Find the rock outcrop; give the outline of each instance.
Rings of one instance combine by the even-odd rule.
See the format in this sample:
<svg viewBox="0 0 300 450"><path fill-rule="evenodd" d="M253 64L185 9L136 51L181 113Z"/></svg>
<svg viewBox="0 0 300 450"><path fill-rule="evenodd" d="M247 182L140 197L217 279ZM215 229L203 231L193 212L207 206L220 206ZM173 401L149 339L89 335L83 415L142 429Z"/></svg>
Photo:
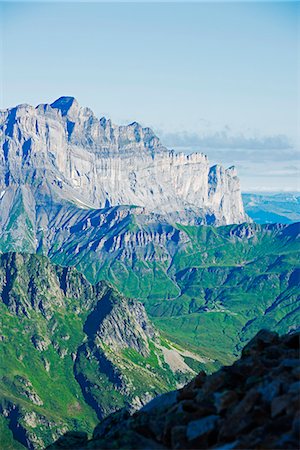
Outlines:
<svg viewBox="0 0 300 450"><path fill-rule="evenodd" d="M300 434L299 388L300 380L299 343L300 334L296 333L280 337L275 333L263 330L244 348L241 358L229 367L225 367L208 377L203 371L191 382L182 389L156 398L132 416L122 410L107 418L96 427L92 440L88 441L86 433L67 433L47 450L70 449L147 449L259 449L298 449Z"/></svg>
<svg viewBox="0 0 300 450"><path fill-rule="evenodd" d="M90 109L81 107L73 97L62 97L50 105L44 104L34 107L27 105L20 105L14 108L0 111L0 197L6 196L6 188L14 186L30 186L30 192L26 197L28 205L42 198L45 193L50 191L66 200L74 201L80 206L99 208L118 205L134 205L144 207L150 212L158 213L183 222L214 224L218 225L243 222L249 220L244 212L238 176L233 166L227 169L217 166L210 167L206 156L200 153L188 155L176 153L165 148L150 128L144 128L135 122L125 126L117 126L105 118L97 119Z"/></svg>
<svg viewBox="0 0 300 450"><path fill-rule="evenodd" d="M148 340L155 338L155 332L147 316L143 305L139 302L133 299L129 299L113 295L113 290L101 299L94 310L90 313L85 324L84 330L89 337L106 345L112 350L117 352L125 348L130 348L145 356L149 356L149 345Z"/></svg>

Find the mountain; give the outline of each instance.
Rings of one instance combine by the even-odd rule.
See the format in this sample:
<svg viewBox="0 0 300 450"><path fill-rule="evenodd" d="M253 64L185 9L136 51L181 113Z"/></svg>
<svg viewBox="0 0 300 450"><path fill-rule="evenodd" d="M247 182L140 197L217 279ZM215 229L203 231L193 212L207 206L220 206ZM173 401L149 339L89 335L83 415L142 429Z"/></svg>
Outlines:
<svg viewBox="0 0 300 450"><path fill-rule="evenodd" d="M262 194L254 193L244 193L242 196L246 212L256 223L291 223L300 221L300 197L299 193L294 193L266 193Z"/></svg>
<svg viewBox="0 0 300 450"><path fill-rule="evenodd" d="M25 210L25 192L18 188L13 201L9 199L7 207L3 206L2 229L0 236L0 252L19 251L47 255L54 264L76 267L93 284L102 280L110 283L126 296L140 300L145 306L147 313L154 322L169 338L185 348L190 348L225 365L238 356L242 343L247 341L262 327L288 332L290 328L299 323L299 224L281 225L240 224L220 227L183 225L167 223L163 218L146 213L144 208L118 206L98 210L82 209L73 204L63 207L52 200L50 215L47 206L42 206L35 212L34 208Z"/></svg>
<svg viewBox="0 0 300 450"><path fill-rule="evenodd" d="M206 155L195 153L190 155L178 154L165 148L150 128L144 128L136 122L126 126L117 126L105 118L97 119L90 109L81 107L73 97L61 97L50 105L44 104L34 107L27 105L20 105L14 108L0 111L0 133L1 139L0 170L0 196L6 205L9 198L13 197L18 189L22 191L25 210L36 210L44 203L45 197L55 198L58 203L72 202L81 207L100 208L119 205L133 205L145 208L147 212L161 215L183 223L208 223L217 225L244 222L249 220L244 212L239 182L235 168L224 169L220 166L210 167Z"/></svg>
<svg viewBox="0 0 300 450"><path fill-rule="evenodd" d="M96 449L211 449L298 449L300 436L299 423L299 375L300 371L299 350L300 333L296 333L280 337L276 334L262 330L243 350L241 358L231 366L222 368L212 376L206 376L205 372L200 372L195 379L182 389L168 393L156 398L132 416L122 411L108 417L95 428L92 439L89 441L86 433L69 432L46 450L73 449L80 448L81 450Z"/></svg>
<svg viewBox="0 0 300 450"><path fill-rule="evenodd" d="M157 394L173 389L195 375L197 369L206 365L211 369L211 361L189 352L189 364L185 362L185 351L163 338L149 320L141 303L125 297L104 282L92 285L74 269L52 265L48 259L41 256L13 253L0 256L1 339L0 376L1 380L0 397L0 424L1 446L4 450L21 448L42 449L69 429L84 429L92 431L98 420L124 406L131 411L140 407Z"/></svg>
<svg viewBox="0 0 300 450"><path fill-rule="evenodd" d="M0 402L1 408L0 433L6 449L24 448L42 449L68 430L92 430L98 420L126 405L128 411L137 408L159 393L169 391L189 379L201 369L208 373L216 370L222 364L229 364L239 356L242 348L260 328L271 328L281 333L295 330L300 323L299 292L299 225L265 225L247 224L219 227L150 224L131 210L109 208L104 218L94 211L95 216L79 222L72 229L65 223L48 253L55 265L46 257L34 254L4 253L0 256L0 285L2 328L0 365L1 389Z"/></svg>
<svg viewBox="0 0 300 450"><path fill-rule="evenodd" d="M23 105L0 112L1 153L0 163L0 305L3 322L1 357L0 433L6 449L24 448L40 450L69 429L92 431L97 422L121 407L131 411L141 406L155 395L178 387L202 369L208 374L238 358L244 345L263 327L286 333L296 330L300 322L299 291L299 223L256 225L244 212L238 180L234 168L225 170L218 166L210 167L205 156L176 154L164 148L152 131L135 123L119 127L104 118L98 120L89 109L80 107L73 98L63 97L51 104L34 107Z"/></svg>

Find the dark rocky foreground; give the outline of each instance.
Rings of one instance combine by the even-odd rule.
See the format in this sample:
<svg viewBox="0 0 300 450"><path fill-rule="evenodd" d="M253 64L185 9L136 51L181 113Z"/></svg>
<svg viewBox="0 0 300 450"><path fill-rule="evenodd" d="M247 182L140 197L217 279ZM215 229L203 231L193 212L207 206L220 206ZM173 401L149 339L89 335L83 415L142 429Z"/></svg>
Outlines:
<svg viewBox="0 0 300 450"><path fill-rule="evenodd" d="M275 333L263 330L244 348L241 358L231 366L223 368L209 377L203 371L182 389L157 397L139 411L131 416L123 410L111 415L99 424L94 431L93 438L88 440L86 433L69 432L48 448L48 450L69 449L163 449L167 448L180 449L202 449L213 448L225 450L234 449L298 449L300 440L300 400L299 396L300 380L299 347L300 332L280 337Z"/></svg>

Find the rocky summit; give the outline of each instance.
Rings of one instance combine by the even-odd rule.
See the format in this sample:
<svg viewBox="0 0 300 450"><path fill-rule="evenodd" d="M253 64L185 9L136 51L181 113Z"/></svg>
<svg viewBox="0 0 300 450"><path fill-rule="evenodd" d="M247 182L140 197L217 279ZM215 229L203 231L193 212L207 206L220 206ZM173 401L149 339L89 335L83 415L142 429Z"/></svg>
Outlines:
<svg viewBox="0 0 300 450"><path fill-rule="evenodd" d="M47 206L49 214L53 201L59 199L58 203L71 202L82 208L100 208L119 205L133 205L146 208L147 212L163 215L182 223L196 223L222 225L250 221L244 211L240 189L240 184L234 166L227 169L217 165L210 167L207 157L201 153L195 153L188 155L171 151L164 147L152 130L134 122L126 126L118 126L104 118L98 119L89 108L82 108L73 97L62 97L50 104L42 104L35 107L24 104L13 108L0 111L0 201L4 211L15 199L16 195L22 194L24 209L39 211Z"/></svg>
<svg viewBox="0 0 300 450"><path fill-rule="evenodd" d="M97 426L91 440L87 440L87 434L82 432L68 432L47 450L72 449L171 449L205 449L212 448L221 450L238 449L298 449L300 434L299 386L300 382L299 344L300 334L294 333L280 337L275 333L263 330L244 348L240 359L231 366L222 368L211 376L206 376L205 372L201 372L183 389L159 396L133 415L122 410L108 417Z"/></svg>

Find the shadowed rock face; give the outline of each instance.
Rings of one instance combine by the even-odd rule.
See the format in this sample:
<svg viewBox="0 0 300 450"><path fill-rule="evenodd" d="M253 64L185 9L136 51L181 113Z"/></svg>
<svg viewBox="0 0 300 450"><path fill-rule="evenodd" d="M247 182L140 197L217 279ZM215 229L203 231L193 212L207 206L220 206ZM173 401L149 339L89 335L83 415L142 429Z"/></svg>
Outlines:
<svg viewBox="0 0 300 450"><path fill-rule="evenodd" d="M127 299L115 294L110 288L97 303L95 307L87 317L83 329L87 336L87 341L79 347L74 366L74 375L80 386L86 402L95 410L99 419L106 417L110 412L119 408L114 405L113 396L111 400L111 404L107 405L102 404L99 395L95 394L95 385L100 391L104 389L117 391L127 399L134 397L131 391L132 381L121 372L112 355L117 355L125 349L132 349L145 358L150 355L149 342L158 338L148 319L143 305L135 300ZM95 376L92 383L88 378L86 366L92 365L96 361L97 363L94 370ZM104 388L101 378L104 374L109 382ZM147 401L152 397L146 394ZM109 349L108 355L104 350ZM129 405L135 401L128 401Z"/></svg>
<svg viewBox="0 0 300 450"><path fill-rule="evenodd" d="M88 316L84 326L84 331L90 339L98 339L113 349L118 351L123 348L132 348L144 356L149 355L149 350L148 339L152 339L156 336L154 330L150 324L143 305L135 300L115 296L109 291L97 304L95 308Z"/></svg>
<svg viewBox="0 0 300 450"><path fill-rule="evenodd" d="M34 196L35 202L48 192L59 193L62 199L69 199L98 208L117 205L134 205L144 207L150 212L170 215L175 214L177 221L188 222L199 222L220 225L247 221L242 202L239 181L234 167L227 169L217 166L210 167L206 156L200 153L188 155L175 153L165 148L150 128L144 128L135 122L125 126L118 126L103 118L97 119L90 109L81 107L73 97L62 97L49 105L40 105L35 108L28 105L20 105L15 108L0 111L0 135L2 144L0 152L0 188L3 196L7 187L29 185L31 189L39 184L39 192L34 190L28 194L27 202L32 203Z"/></svg>
<svg viewBox="0 0 300 450"><path fill-rule="evenodd" d="M203 448L230 449L298 449L300 433L299 422L299 380L300 376L299 349L300 334L296 333L280 337L275 333L263 330L243 349L241 359L229 367L225 367L208 377L203 371L184 388L156 398L132 416L122 410L108 417L96 427L92 440L88 441L86 433L68 433L47 449L49 450L79 448L84 449L155 449L199 449Z"/></svg>

